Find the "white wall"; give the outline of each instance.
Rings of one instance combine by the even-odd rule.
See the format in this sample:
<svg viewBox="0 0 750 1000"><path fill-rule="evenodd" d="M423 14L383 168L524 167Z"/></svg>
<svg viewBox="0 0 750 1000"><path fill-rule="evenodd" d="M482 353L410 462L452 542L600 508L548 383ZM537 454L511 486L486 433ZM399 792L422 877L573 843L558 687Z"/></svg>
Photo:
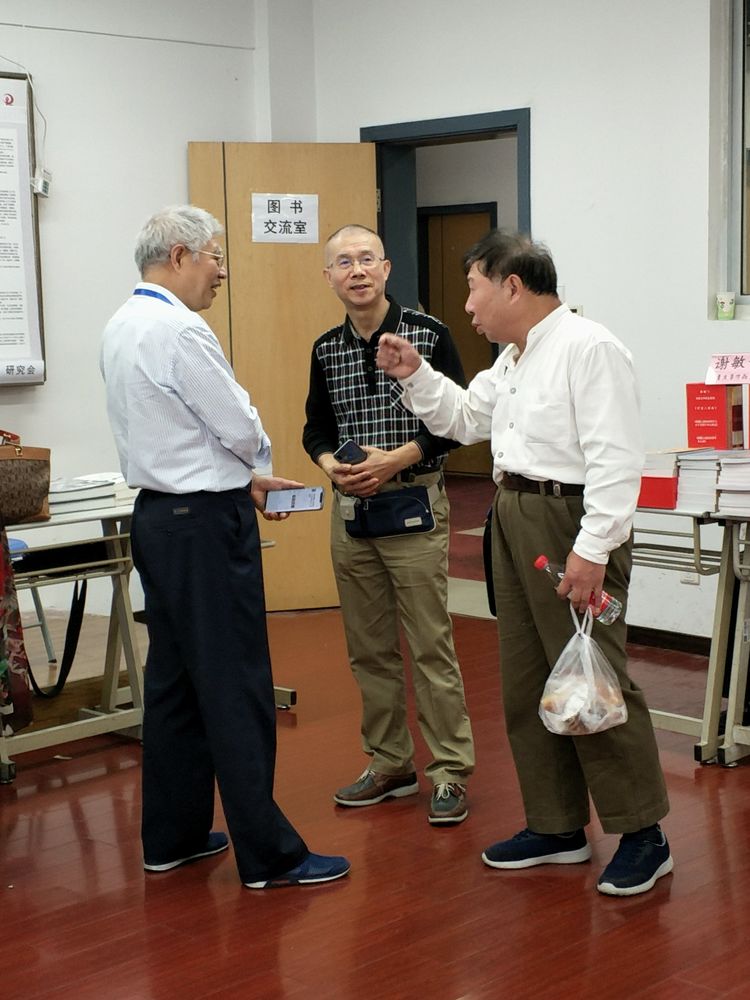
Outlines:
<svg viewBox="0 0 750 1000"><path fill-rule="evenodd" d="M267 9L267 42L269 55L268 78L271 129L268 138L278 142L289 141L299 142L316 141L316 127L315 51L313 43L313 13L311 0L261 0ZM260 16L260 4L256 3L256 12Z"/></svg>
<svg viewBox="0 0 750 1000"><path fill-rule="evenodd" d="M533 233L552 248L568 301L582 304L585 314L608 325L633 350L641 383L643 420L647 448L656 449L685 444L684 383L702 379L711 352L744 349L747 337L744 325L710 322L707 303L724 277L709 272L709 260L720 260L715 232L724 225L711 190L709 127L711 120L711 7L724 8L725 0L566 0L527 0L523 3L473 0L458 5L451 0L387 0L353 9L345 0L314 0L319 141L352 141L364 126L531 107L531 212ZM711 583L697 588L680 585L678 575L639 570L635 580L631 619L638 624L702 634L711 632Z"/></svg>
<svg viewBox="0 0 750 1000"><path fill-rule="evenodd" d="M24 65L32 75L37 101L48 122L46 164L53 174L50 198L39 202L44 318L48 379L42 387L0 389L1 426L18 431L28 444L51 445L53 473L68 475L117 469L117 459L107 420L98 363L99 340L104 323L126 297L138 275L132 259L133 240L145 219L162 206L187 200L187 143L191 140L249 140L255 137L253 86L253 7L244 0L161 0L160 4L139 0L67 0L63 3L42 0L0 1L0 55ZM88 610L108 611L107 583L98 582L90 591ZM44 602L53 607L67 607L70 589L47 588ZM0 70L17 71L10 63L0 58ZM42 529L50 541L57 537L52 529ZM41 125L37 122L37 142L41 141Z"/></svg>
<svg viewBox="0 0 750 1000"><path fill-rule="evenodd" d="M709 0L613 0L605 6L597 0L527 0L524 4L479 0L459 5L449 0L386 0L359 8L353 20L345 0L315 0L315 27L319 141L352 141L362 126L531 107L531 194L533 234L551 245L569 300L583 303L585 314L606 323L636 352L643 389L645 419L651 447L666 447L684 441L683 383L704 374L708 351L737 342L727 325L707 322L707 282L709 75ZM356 86L365 77L374 85Z"/></svg>

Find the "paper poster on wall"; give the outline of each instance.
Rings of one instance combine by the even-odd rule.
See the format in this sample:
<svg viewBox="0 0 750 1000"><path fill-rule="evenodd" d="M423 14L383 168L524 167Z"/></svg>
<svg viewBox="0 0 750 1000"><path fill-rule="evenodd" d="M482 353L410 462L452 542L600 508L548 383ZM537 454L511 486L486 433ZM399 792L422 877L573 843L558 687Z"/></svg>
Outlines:
<svg viewBox="0 0 750 1000"><path fill-rule="evenodd" d="M252 242L302 244L314 244L318 242L318 196L309 194L252 193Z"/></svg>
<svg viewBox="0 0 750 1000"><path fill-rule="evenodd" d="M33 119L27 77L19 74L0 74L0 386L44 383L45 374L40 285L38 268L36 208L30 184L33 143Z"/></svg>
<svg viewBox="0 0 750 1000"><path fill-rule="evenodd" d="M732 384L750 383L750 353L740 352L712 355L711 360L705 379L705 384L710 385L727 383Z"/></svg>

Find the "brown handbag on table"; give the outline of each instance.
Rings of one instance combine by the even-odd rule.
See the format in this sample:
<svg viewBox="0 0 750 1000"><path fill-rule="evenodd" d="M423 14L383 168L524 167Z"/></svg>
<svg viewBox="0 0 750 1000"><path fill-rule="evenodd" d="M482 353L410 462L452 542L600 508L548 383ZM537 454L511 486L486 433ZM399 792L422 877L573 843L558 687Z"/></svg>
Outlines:
<svg viewBox="0 0 750 1000"><path fill-rule="evenodd" d="M48 520L50 516L48 502L50 475L50 449L23 446L18 436L10 432L0 430L0 526L19 523Z"/></svg>

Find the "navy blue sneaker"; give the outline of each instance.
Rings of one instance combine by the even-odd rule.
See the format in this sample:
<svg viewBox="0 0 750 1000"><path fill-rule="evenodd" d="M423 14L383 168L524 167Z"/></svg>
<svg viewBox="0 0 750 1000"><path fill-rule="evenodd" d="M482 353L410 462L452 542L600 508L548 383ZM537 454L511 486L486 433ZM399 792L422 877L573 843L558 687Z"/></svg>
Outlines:
<svg viewBox="0 0 750 1000"><path fill-rule="evenodd" d="M652 889L657 880L673 870L673 861L667 840L659 826L654 826L640 831L622 836L619 847L611 861L602 874L597 885L598 892L609 895L625 896L643 893Z"/></svg>
<svg viewBox="0 0 750 1000"><path fill-rule="evenodd" d="M350 863L347 858L339 856L328 856L310 853L306 859L297 866L286 873L266 880L244 883L246 887L253 889L259 889L322 883L338 879L346 875L350 869Z"/></svg>
<svg viewBox="0 0 750 1000"><path fill-rule="evenodd" d="M583 829L560 835L549 835L536 833L526 828L510 839L499 842L486 849L482 855L483 862L490 867L504 869L517 869L546 864L572 864L588 861L592 853Z"/></svg>
<svg viewBox="0 0 750 1000"><path fill-rule="evenodd" d="M163 863L153 863L144 861L144 870L154 872L163 872L203 858L223 852L228 848L228 839L226 834L222 832L211 832L204 848L200 851L182 858Z"/></svg>

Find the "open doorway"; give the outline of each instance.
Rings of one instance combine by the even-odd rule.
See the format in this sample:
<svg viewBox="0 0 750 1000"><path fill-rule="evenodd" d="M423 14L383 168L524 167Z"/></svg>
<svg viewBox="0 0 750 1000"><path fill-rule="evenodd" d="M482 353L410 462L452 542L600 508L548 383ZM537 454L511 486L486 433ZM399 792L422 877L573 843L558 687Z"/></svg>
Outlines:
<svg viewBox="0 0 750 1000"><path fill-rule="evenodd" d="M420 305L429 313L438 317L448 325L462 361L467 383L480 371L490 367L497 354L496 348L474 329L464 308L467 294L462 262L465 251L497 224L497 202L474 204L418 207L418 276ZM481 442L450 452L446 467L448 472L492 476L492 460L489 442Z"/></svg>
<svg viewBox="0 0 750 1000"><path fill-rule="evenodd" d="M359 139L375 143L379 196L379 230L393 265L388 289L401 304L424 308L450 326L468 379L492 364L498 353L472 329L463 308L467 293L462 265L463 253L494 226L530 232L530 109L524 108L480 114L361 128ZM449 459L449 471L489 476L493 467L488 443L457 450Z"/></svg>
<svg viewBox="0 0 750 1000"><path fill-rule="evenodd" d="M416 307L418 303L418 239L417 208L430 204L452 204L497 201L499 208L498 224L530 233L530 108L521 108L505 111L360 128L360 141L375 143L379 195L378 228L394 266L388 285L395 298L404 305ZM508 170L510 160L514 169Z"/></svg>
<svg viewBox="0 0 750 1000"><path fill-rule="evenodd" d="M490 346L470 327L463 309L467 291L461 263L464 251L495 225L530 233L530 109L524 108L469 116L400 123L360 129L360 141L375 142L379 196L379 231L393 265L388 290L404 305L416 307L420 304L447 323L453 333L468 379L495 360ZM486 507L492 467L489 445L484 443L452 452L449 461L448 492L454 511L450 547L451 579L449 608L467 613L487 603L483 592L480 518ZM477 522L463 524L459 513L464 507ZM455 593L464 594L468 587L469 596L455 603Z"/></svg>

